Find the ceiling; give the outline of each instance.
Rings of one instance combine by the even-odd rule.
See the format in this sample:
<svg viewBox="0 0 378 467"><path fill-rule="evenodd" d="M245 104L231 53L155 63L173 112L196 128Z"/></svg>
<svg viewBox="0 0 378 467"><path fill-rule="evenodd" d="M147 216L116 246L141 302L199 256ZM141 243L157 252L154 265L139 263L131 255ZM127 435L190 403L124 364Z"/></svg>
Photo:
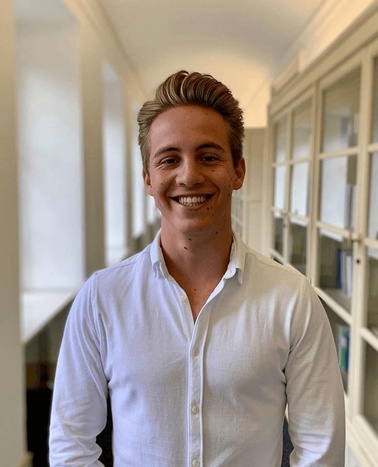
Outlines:
<svg viewBox="0 0 378 467"><path fill-rule="evenodd" d="M230 87L244 109L250 106L262 88L277 75L290 48L326 0L116 0L97 0L105 16L117 35L147 96L151 97L158 84L170 74L181 69L210 73Z"/></svg>
<svg viewBox="0 0 378 467"><path fill-rule="evenodd" d="M244 111L246 126L264 126L266 122L266 106L269 100L270 83L293 57L293 52L299 50L301 37L306 30L311 28L312 21L326 12L327 20L335 24L340 20L339 16L330 16L328 7L342 4L341 0L134 0L79 0L84 5L91 3L98 5L108 23L115 33L147 98L151 98L156 87L170 74L181 69L210 73L228 86L239 101ZM72 21L72 17L65 5L65 0L14 0L17 22L50 22ZM366 3L373 0L359 0ZM325 39L321 35L320 42Z"/></svg>

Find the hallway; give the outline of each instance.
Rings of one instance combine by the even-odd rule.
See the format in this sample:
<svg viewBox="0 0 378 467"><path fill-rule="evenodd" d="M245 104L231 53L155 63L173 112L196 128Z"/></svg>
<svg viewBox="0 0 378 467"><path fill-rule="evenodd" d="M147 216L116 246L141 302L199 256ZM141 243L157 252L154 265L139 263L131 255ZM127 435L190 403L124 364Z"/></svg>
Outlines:
<svg viewBox="0 0 378 467"><path fill-rule="evenodd" d="M105 0L3 0L0 22L0 51L2 59L0 79L0 215L3 220L0 235L0 298L0 359L3 376L0 405L0 440L4 465L17 467L28 466L25 389L47 388L51 385L65 317L73 298L83 281L94 271L115 263L141 249L150 242L159 228L160 216L151 199L145 192L141 176L142 166L137 139L136 115L141 105L164 77L180 68L208 72L229 86L243 107L246 129L245 152L249 173L244 189L235 195L233 217L234 227L251 247L300 269L309 256L308 275L315 278L318 268L315 250L317 227L321 229L322 267L326 268L327 252L350 248L348 241L342 244L339 234L352 238L358 227L331 226L334 236L323 234L333 221L332 214L319 226L310 212L302 215L303 202L289 210L283 203L289 199L289 181L271 176L296 169L296 188L306 174L293 158L281 162L273 142L295 134L294 130L284 130L283 115L294 129L298 95L305 96L332 67L321 62L331 49L338 46L347 61L349 53L339 41L348 42L345 33L377 14L378 1L314 0L306 2L273 0L269 2L239 0L234 3L196 0L191 3ZM336 334L341 324L359 327L371 369L377 365L377 343L372 330L376 327L372 311L366 327L359 315L345 311L348 306L322 294L327 287L324 274L317 285ZM371 154L371 163L361 163L354 185L376 171L377 140L362 140L361 151ZM369 458L370 453L351 430L348 467L369 467L362 459ZM371 37L361 39L363 79L374 90L375 68L368 64L367 46L376 39L377 29ZM376 272L376 239L371 226L366 242L357 247L366 254L372 277ZM361 414L362 397L359 384L352 382L348 388L357 395L350 407L351 414ZM316 97L316 110L301 113L313 121L320 121L321 91L331 85L324 81ZM343 95L361 86L361 112L368 113L368 101L357 75ZM353 158L357 154L354 144L342 149L324 149L323 153ZM363 349L355 337L356 361L360 358L352 377L361 378ZM303 218L310 225L316 225L309 235L313 242L303 250ZM368 449L378 445L378 431L367 427ZM296 216L293 238L284 233L283 224ZM357 311L364 285L358 281L353 305ZM361 206L378 193L365 191L359 198ZM375 278L371 280L370 307L375 307ZM370 216L361 207L358 220L360 226ZM377 381L369 375L365 383L375 391ZM311 139L315 159L324 155ZM375 405L375 396L367 396L366 409ZM353 172L355 160L349 159L344 169ZM363 131L370 121L361 119L358 131ZM298 249L289 253L291 237ZM376 52L372 48L368 59L373 63ZM352 107L357 105L349 96L346 101ZM295 146L286 139L287 148ZM312 162L309 157L298 162Z"/></svg>

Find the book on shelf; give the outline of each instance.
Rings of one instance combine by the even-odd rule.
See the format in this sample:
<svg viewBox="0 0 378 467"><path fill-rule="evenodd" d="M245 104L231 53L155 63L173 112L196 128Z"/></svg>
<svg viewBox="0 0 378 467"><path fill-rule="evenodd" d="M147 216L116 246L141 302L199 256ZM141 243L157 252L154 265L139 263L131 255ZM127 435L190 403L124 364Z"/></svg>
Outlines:
<svg viewBox="0 0 378 467"><path fill-rule="evenodd" d="M350 342L349 335L350 331L348 325L343 325L339 324L341 325L337 325L337 346L339 365L341 371L347 373L349 366L349 340Z"/></svg>
<svg viewBox="0 0 378 467"><path fill-rule="evenodd" d="M337 288L341 289L346 296L351 297L353 289L353 252L351 248L338 248L337 269Z"/></svg>

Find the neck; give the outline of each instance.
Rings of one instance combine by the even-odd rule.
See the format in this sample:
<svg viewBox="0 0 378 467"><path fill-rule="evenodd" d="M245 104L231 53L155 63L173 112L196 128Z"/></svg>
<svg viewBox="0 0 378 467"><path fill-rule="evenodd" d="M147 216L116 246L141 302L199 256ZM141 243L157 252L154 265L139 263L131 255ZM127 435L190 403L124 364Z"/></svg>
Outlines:
<svg viewBox="0 0 378 467"><path fill-rule="evenodd" d="M217 285L220 281L227 269L232 242L232 232L231 227L228 232L221 232L216 235L201 235L197 232L192 235L166 235L162 226L161 237L161 245L167 267L170 274L187 294L191 307L193 317L195 321L198 314Z"/></svg>
<svg viewBox="0 0 378 467"><path fill-rule="evenodd" d="M210 277L220 280L227 268L232 242L232 228L211 232L198 232L181 234L162 227L161 236L161 246L169 272L176 280L186 278L190 278L197 277L200 281Z"/></svg>

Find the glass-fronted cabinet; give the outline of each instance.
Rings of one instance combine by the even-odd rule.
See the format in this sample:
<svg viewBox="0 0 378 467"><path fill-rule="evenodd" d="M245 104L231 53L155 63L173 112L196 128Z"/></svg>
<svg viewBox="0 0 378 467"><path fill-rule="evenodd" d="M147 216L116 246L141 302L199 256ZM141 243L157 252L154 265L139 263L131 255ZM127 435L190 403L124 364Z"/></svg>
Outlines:
<svg viewBox="0 0 378 467"><path fill-rule="evenodd" d="M363 420L367 422L369 427L366 431L368 437L372 431L378 440L378 41L370 47L369 67L371 71L369 78L368 87L371 91L369 105L369 114L367 119L368 137L366 160L366 175L363 183L366 188L366 202L363 207L364 217L364 233L362 247L365 255L364 286L361 292L361 307L364 311L361 330L361 356L363 363L361 386L363 390L361 395L362 405L361 409Z"/></svg>
<svg viewBox="0 0 378 467"><path fill-rule="evenodd" d="M336 54L324 57L315 68L306 72L291 85L274 92L270 107L269 125L271 134L270 179L269 193L271 201L270 224L272 233L268 253L279 262L290 265L309 277L322 302L332 329L345 393L347 424L347 439L354 439L349 446L362 466L376 465L378 446L378 40L366 42L361 49L345 54L343 60L335 64ZM365 33L363 27L358 34Z"/></svg>
<svg viewBox="0 0 378 467"><path fill-rule="evenodd" d="M274 257L282 262L287 262L306 275L307 263L309 196L310 172L311 167L313 127L312 120L312 100L310 96L296 103L283 115L278 118L274 125L274 136L273 191L272 224Z"/></svg>
<svg viewBox="0 0 378 467"><path fill-rule="evenodd" d="M317 224L317 286L329 297L328 304L336 303L335 312L340 314L340 306L344 312L351 313L354 284L355 248L352 241L356 236L356 205L357 199L358 153L361 85L361 66L355 67L351 63L351 69L343 70L326 78L320 84L321 107L319 141L320 152L318 159L319 176L318 181L319 190Z"/></svg>

